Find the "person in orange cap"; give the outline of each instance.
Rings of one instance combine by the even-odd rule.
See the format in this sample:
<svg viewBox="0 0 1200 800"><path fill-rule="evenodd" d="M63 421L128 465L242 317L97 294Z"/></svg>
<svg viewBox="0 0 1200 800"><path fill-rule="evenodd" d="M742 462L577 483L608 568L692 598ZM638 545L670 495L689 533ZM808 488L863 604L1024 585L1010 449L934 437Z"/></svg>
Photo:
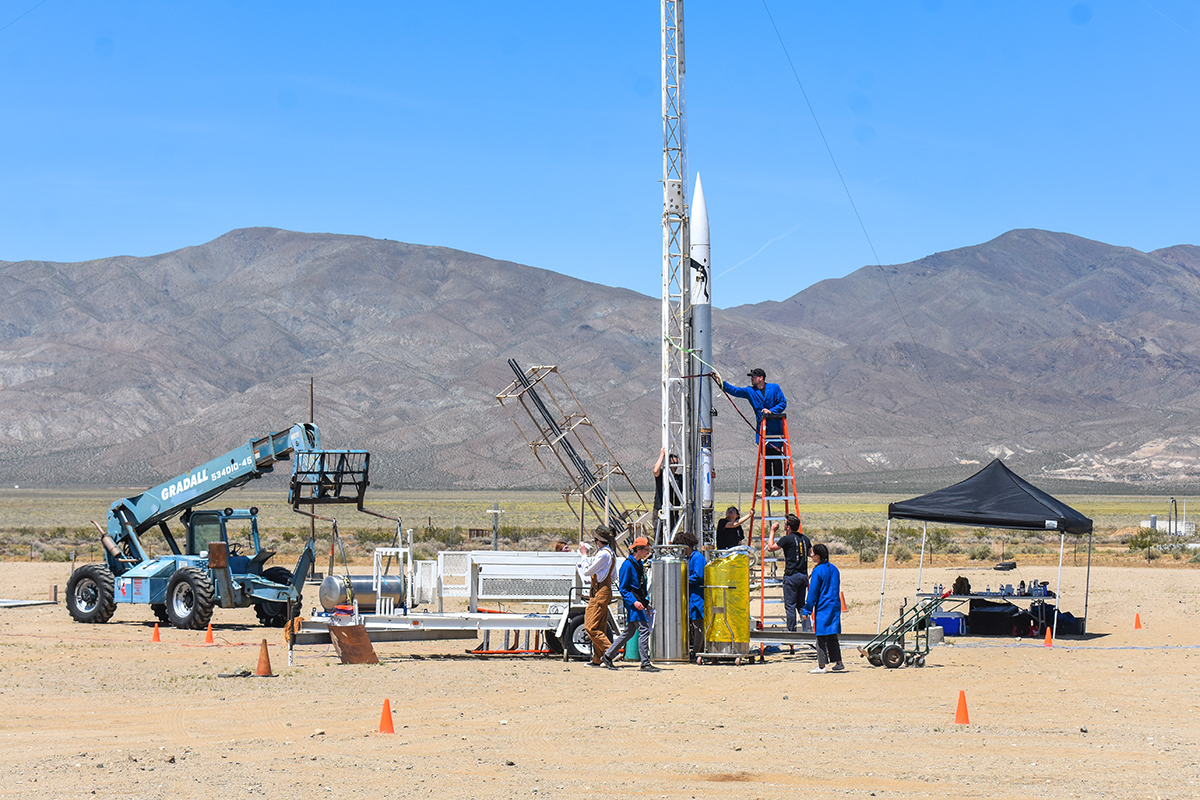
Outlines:
<svg viewBox="0 0 1200 800"><path fill-rule="evenodd" d="M616 669L613 659L623 648L636 631L638 635L638 646L642 671L655 672L660 670L650 662L649 648L651 629L650 619L651 609L648 597L643 561L650 555L649 541L644 537L637 537L632 542L629 555L622 564L619 574L618 587L624 601L626 614L626 628L601 657L603 666L609 669Z"/></svg>

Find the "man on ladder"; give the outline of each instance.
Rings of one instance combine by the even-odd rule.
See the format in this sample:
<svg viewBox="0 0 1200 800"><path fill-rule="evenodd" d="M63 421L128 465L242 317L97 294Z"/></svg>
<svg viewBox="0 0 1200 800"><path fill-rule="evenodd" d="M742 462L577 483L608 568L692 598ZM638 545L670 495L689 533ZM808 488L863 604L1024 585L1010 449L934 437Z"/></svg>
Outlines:
<svg viewBox="0 0 1200 800"><path fill-rule="evenodd" d="M722 380L723 391L727 394L749 400L756 413L756 444L760 444L760 433L763 429L763 415L783 415L787 405L786 398L777 384L767 382L765 370L756 367L746 375L752 379L749 387L736 387ZM773 442L783 437L783 420L777 416L768 416L766 423L765 468L768 479L766 489L769 496L778 497L785 495L784 481L780 478L784 473L783 450Z"/></svg>

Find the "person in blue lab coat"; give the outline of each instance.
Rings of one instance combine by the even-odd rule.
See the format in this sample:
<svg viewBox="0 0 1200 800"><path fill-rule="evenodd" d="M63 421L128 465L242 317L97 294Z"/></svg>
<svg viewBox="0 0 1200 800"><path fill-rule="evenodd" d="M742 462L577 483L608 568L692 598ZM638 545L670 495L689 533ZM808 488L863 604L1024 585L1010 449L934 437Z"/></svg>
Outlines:
<svg viewBox="0 0 1200 800"><path fill-rule="evenodd" d="M687 564L689 595L688 607L689 615L689 659L695 661L698 653L702 652L705 645L704 618L704 574L706 563L705 555L698 548L698 539L691 531L678 534L673 543L690 548Z"/></svg>
<svg viewBox="0 0 1200 800"><path fill-rule="evenodd" d="M841 629L840 621L841 607L840 572L829 561L828 547L822 542L812 546L812 555L818 562L810 574L807 602L804 608L804 614L815 613L815 627L818 662L818 667L809 671L814 674L845 671L838 640Z"/></svg>
<svg viewBox="0 0 1200 800"><path fill-rule="evenodd" d="M762 429L764 413L775 415L782 415L787 407L787 400L778 384L766 382L766 372L760 368L753 368L747 375L751 380L751 385L744 387L736 387L726 381L722 381L722 389L727 394L749 400L756 414L756 444L759 443L759 433ZM766 480L765 489L770 496L782 496L784 492L784 481L780 479L784 473L781 448L773 444L766 444L765 453L768 457L765 464ZM766 434L768 438L781 437L783 430L782 420L776 416L767 420Z"/></svg>

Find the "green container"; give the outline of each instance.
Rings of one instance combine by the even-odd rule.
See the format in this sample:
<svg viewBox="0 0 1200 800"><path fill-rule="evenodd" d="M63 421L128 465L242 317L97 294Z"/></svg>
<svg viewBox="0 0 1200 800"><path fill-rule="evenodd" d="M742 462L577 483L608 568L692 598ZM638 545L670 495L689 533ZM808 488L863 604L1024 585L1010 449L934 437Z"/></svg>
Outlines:
<svg viewBox="0 0 1200 800"><path fill-rule="evenodd" d="M640 631L635 631L634 635L630 638L625 647L624 660L629 661L640 661L639 644L639 639Z"/></svg>

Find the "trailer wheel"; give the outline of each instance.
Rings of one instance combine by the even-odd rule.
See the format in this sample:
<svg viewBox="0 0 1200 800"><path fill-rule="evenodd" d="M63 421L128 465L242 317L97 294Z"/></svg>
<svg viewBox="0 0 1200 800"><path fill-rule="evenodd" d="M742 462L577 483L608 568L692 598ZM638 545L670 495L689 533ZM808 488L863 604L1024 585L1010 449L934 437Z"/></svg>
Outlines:
<svg viewBox="0 0 1200 800"><path fill-rule="evenodd" d="M887 646L882 650L881 657L883 665L890 669L894 669L903 665L905 661L905 653L902 647L897 644L892 644Z"/></svg>
<svg viewBox="0 0 1200 800"><path fill-rule="evenodd" d="M170 618L168 614L166 604L164 603L156 603L151 604L151 608L157 620L161 623L170 623Z"/></svg>
<svg viewBox="0 0 1200 800"><path fill-rule="evenodd" d="M256 614L261 625L267 627L282 628L287 624L288 604L284 602L257 600L254 604ZM273 567L263 571L263 578L281 585L292 585L293 573L284 567ZM296 603L297 608L301 607L299 596Z"/></svg>
<svg viewBox="0 0 1200 800"><path fill-rule="evenodd" d="M593 649L591 639L584 626L585 614L581 613L570 616L564 630L564 643L567 655L572 658L579 658L592 659Z"/></svg>
<svg viewBox="0 0 1200 800"><path fill-rule="evenodd" d="M215 592L211 581L207 573L193 567L185 567L176 571L168 582L166 600L166 607L170 621L176 628L199 630L204 629L212 618L215 602Z"/></svg>
<svg viewBox="0 0 1200 800"><path fill-rule="evenodd" d="M105 565L93 564L78 567L71 576L66 586L66 604L69 612L75 621L83 623L104 623L110 620L116 609L116 604L114 599L115 583L112 573Z"/></svg>

